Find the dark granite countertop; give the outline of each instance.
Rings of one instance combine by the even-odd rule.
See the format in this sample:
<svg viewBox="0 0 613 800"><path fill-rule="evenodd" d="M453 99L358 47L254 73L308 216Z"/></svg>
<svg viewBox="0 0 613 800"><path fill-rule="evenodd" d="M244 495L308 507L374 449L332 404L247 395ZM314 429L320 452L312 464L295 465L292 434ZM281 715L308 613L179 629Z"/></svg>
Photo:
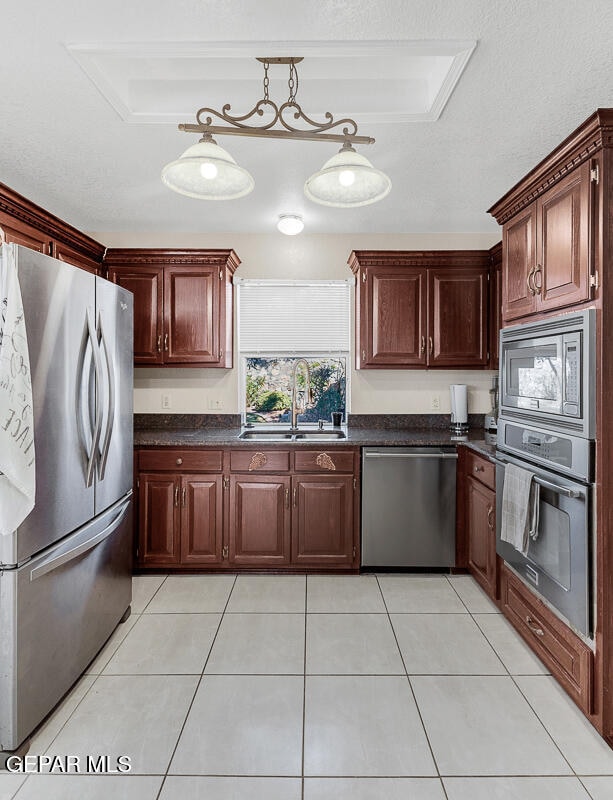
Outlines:
<svg viewBox="0 0 613 800"><path fill-rule="evenodd" d="M239 425L225 427L179 427L175 428L137 427L134 433L134 447L167 446L181 447L192 446L206 446L258 448L266 445L278 448L289 445L293 448L360 446L384 446L399 447L422 446L449 446L464 444L489 458L493 458L495 453L495 435L488 434L479 428L471 428L467 435L462 437L453 436L448 429L432 428L392 428L366 427L349 425L346 429L347 438L336 441L326 440L318 443L317 440L279 441L267 442L237 439L241 429Z"/></svg>

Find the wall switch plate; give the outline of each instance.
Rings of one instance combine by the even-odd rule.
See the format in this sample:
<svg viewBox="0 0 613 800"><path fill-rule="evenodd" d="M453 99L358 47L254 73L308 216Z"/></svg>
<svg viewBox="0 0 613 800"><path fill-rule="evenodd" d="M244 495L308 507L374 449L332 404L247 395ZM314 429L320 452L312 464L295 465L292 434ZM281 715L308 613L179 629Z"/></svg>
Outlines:
<svg viewBox="0 0 613 800"><path fill-rule="evenodd" d="M161 405L162 409L166 409L167 410L171 408L171 398L170 394L164 393L161 396Z"/></svg>
<svg viewBox="0 0 613 800"><path fill-rule="evenodd" d="M440 411L441 405L441 403L440 394L433 394L431 397L431 410L434 411Z"/></svg>

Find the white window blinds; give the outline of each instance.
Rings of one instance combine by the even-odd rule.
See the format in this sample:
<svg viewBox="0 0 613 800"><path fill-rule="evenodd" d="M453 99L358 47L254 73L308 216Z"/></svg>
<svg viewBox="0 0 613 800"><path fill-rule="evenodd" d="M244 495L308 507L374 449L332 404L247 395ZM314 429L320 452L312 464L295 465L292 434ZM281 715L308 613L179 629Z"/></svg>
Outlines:
<svg viewBox="0 0 613 800"><path fill-rule="evenodd" d="M239 350L243 353L317 353L348 352L350 348L350 283L345 281L257 281L244 279L237 282Z"/></svg>

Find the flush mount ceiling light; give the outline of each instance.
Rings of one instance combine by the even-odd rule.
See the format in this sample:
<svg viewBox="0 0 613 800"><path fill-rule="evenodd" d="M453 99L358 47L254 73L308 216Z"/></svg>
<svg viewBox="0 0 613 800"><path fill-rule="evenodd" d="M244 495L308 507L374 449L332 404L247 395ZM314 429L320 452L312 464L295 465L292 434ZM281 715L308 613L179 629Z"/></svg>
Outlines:
<svg viewBox="0 0 613 800"><path fill-rule="evenodd" d="M290 235L290 236L299 234L304 228L304 223L301 216L297 215L286 214L284 215L280 215L277 223L277 227L280 232L286 235Z"/></svg>
<svg viewBox="0 0 613 800"><path fill-rule="evenodd" d="M296 64L302 61L301 57L257 58L264 66L264 95L247 114L240 116L230 114L231 105L226 103L220 111L204 107L196 113L197 124L184 123L178 126L181 131L203 134L200 141L185 151L180 158L165 166L162 172L162 180L170 189L191 197L217 200L238 198L247 195L254 187L254 180L248 172L237 164L227 151L220 147L212 138L213 134L315 141L341 142L343 146L340 152L325 163L322 169L307 180L304 189L306 196L313 201L324 205L340 207L353 207L374 203L386 196L391 188L391 181L385 174L375 169L369 161L355 151L352 145L375 143L373 137L357 136L357 123L349 117L335 121L330 111L325 114L326 123L318 123L307 116L296 101L298 82ZM272 63L289 65L289 98L279 106L269 98L269 68ZM258 125L249 123L265 116L269 119ZM229 125L213 125L213 116ZM291 123L290 118L304 126L300 128ZM329 131L342 127L342 133L333 133Z"/></svg>

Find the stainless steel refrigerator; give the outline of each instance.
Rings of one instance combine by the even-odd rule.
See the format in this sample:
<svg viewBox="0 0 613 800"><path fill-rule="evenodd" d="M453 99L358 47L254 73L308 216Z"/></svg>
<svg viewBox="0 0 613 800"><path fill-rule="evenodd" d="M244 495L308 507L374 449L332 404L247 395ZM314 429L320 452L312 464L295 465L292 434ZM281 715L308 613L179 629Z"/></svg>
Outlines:
<svg viewBox="0 0 613 800"><path fill-rule="evenodd" d="M36 465L36 492L34 509L12 535L0 536L0 751L16 751L77 680L128 611L131 603L131 501L132 487L133 295L99 277L20 246L16 251L28 340L32 383Z"/></svg>

